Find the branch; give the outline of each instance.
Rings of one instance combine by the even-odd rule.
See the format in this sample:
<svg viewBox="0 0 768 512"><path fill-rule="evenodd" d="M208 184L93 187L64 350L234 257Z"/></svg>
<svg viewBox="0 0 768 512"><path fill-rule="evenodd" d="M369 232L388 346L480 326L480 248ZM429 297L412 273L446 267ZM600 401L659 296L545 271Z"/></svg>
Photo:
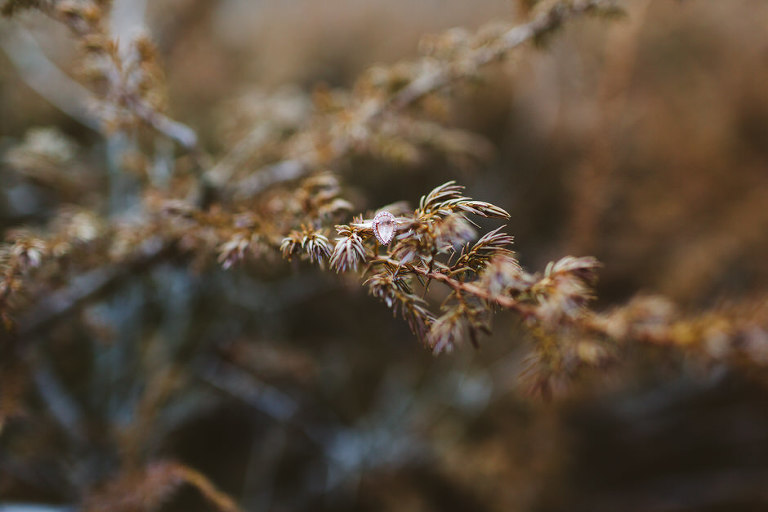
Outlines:
<svg viewBox="0 0 768 512"><path fill-rule="evenodd" d="M69 280L69 286L51 293L33 307L19 322L17 332L22 337L27 337L40 331L52 323L76 310L89 300L105 291L121 279L149 266L159 261L171 250L169 245L151 240L144 244L130 260L112 266L102 267L85 273Z"/></svg>
<svg viewBox="0 0 768 512"><path fill-rule="evenodd" d="M5 37L0 38L0 46L13 64L24 82L52 105L82 124L96 131L101 130L98 121L85 107L90 96L90 91L71 78L46 57L34 38L27 30L16 28L6 32Z"/></svg>
<svg viewBox="0 0 768 512"><path fill-rule="evenodd" d="M198 145L198 137L196 133L192 128L161 113L149 105L134 92L130 92L128 98L131 109L137 116L160 133L175 141L187 150L195 150Z"/></svg>
<svg viewBox="0 0 768 512"><path fill-rule="evenodd" d="M110 34L98 17L89 16L83 6L76 3L61 5L45 2L37 6L45 14L68 27L76 37L89 42L87 51L100 56L101 72L108 85L106 100L131 112L135 117L189 150L197 149L198 135L189 127L170 118L148 103L142 95L138 82L125 75L126 61L130 60L126 44L134 41L124 32L136 26L135 19L142 20L144 7L142 2L128 2L122 1L117 4L118 11L116 24L119 34ZM21 32L23 39L15 45L2 41L3 48L29 85L56 106L87 126L105 132L109 121L95 119L84 108L92 94L89 90L71 79L46 58L31 36ZM114 50L105 42L113 42L120 47L120 51Z"/></svg>
<svg viewBox="0 0 768 512"><path fill-rule="evenodd" d="M475 69L499 60L512 50L532 40L537 39L559 27L566 21L597 10L615 8L616 0L579 0L571 2L559 2L546 12L529 22L510 29L499 38L500 44L493 46L486 46L476 49L464 59L468 62L460 67L453 66L451 61L444 62L436 61L434 68L419 77L401 90L384 108L396 110L402 109L427 95L440 90L465 76L465 69Z"/></svg>
<svg viewBox="0 0 768 512"><path fill-rule="evenodd" d="M442 272L430 271L416 267L412 267L415 272L432 280L443 282L457 292L464 292L491 303L495 303L504 308L513 310L521 314L525 318L536 316L536 309L523 303L511 297L500 295L493 295L483 288L472 283L464 282L457 280Z"/></svg>
<svg viewBox="0 0 768 512"><path fill-rule="evenodd" d="M532 40L540 38L557 28L567 21L599 10L616 8L616 0L564 0L555 4L551 9L527 23L513 27L499 37L497 44L470 49L462 58L461 66L457 66L455 61L424 58L407 67L419 69L420 73L410 79L409 83L390 98L372 103L369 98L360 93L353 99L354 107L343 115L347 119L355 119L360 128L370 127L384 115L401 111L426 96L469 76L478 68L499 60L512 50ZM325 151L296 156L262 167L243 180L230 185L230 191L241 196L253 196L278 183L294 180L319 167L329 165L343 157L352 150L357 140L348 136L338 137L325 145ZM306 137L307 132L298 132L294 138ZM237 143L234 151L242 151L242 143ZM224 156L224 161L233 159L233 154ZM324 129L325 134L334 132Z"/></svg>

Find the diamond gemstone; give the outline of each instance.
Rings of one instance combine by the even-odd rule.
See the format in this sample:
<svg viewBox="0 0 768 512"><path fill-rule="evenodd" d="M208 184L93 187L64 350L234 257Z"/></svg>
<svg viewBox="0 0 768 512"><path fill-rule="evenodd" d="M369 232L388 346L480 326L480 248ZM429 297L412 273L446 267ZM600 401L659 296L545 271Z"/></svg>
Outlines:
<svg viewBox="0 0 768 512"><path fill-rule="evenodd" d="M395 217L390 213L386 211L382 211L377 213L372 222L372 226L374 234L379 242L383 245L387 245L393 238L395 231Z"/></svg>

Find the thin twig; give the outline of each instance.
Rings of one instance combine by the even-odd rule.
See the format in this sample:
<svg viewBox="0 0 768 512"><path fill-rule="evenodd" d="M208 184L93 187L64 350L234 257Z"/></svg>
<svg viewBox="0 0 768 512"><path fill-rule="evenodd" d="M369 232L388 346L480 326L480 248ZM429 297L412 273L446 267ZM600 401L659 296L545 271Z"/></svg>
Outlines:
<svg viewBox="0 0 768 512"><path fill-rule="evenodd" d="M514 310L526 317L535 315L535 309L511 297L500 295L492 295L486 290L472 283L457 280L445 273L422 268L409 264L404 265L397 260L384 256L382 256L370 262L372 265L378 263L388 263L399 268L403 268L410 272L423 276L431 280L439 281L447 285L456 291L468 293L476 297L489 302L495 303L505 308Z"/></svg>
<svg viewBox="0 0 768 512"><path fill-rule="evenodd" d="M447 285L457 292L464 292L486 301L498 304L499 306L516 311L525 317L535 316L535 308L526 305L511 297L500 295L492 295L486 290L481 287L471 283L459 281L441 272L429 271L417 267L413 267L414 271L431 279L445 283Z"/></svg>

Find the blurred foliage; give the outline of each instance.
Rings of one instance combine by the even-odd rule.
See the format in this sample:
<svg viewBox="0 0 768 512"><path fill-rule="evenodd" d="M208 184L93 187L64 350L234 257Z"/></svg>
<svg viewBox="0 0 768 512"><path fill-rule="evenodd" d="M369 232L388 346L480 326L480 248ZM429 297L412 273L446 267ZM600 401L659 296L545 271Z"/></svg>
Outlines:
<svg viewBox="0 0 768 512"><path fill-rule="evenodd" d="M145 0L3 0L0 33L0 273L0 511L283 510L723 511L764 509L768 462L766 371L768 359L768 128L768 6L764 1L560 0L406 2Z"/></svg>

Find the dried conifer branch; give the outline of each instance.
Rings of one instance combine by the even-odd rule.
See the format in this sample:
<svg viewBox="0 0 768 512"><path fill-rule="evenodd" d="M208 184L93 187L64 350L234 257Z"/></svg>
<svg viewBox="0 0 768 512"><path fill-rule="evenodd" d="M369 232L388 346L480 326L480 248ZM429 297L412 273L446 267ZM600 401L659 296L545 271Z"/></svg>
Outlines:
<svg viewBox="0 0 768 512"><path fill-rule="evenodd" d="M387 108L401 109L417 101L425 96L441 89L473 72L479 68L504 57L510 51L527 42L545 37L557 29L565 22L572 18L587 14L612 14L616 12L617 2L610 0L571 0L573 1L556 2L545 12L530 22L509 29L503 32L491 43L474 49L474 42L470 40L468 49L460 49L458 59L452 55L452 59L447 61L433 60L424 63L425 71L403 88L392 98Z"/></svg>
<svg viewBox="0 0 768 512"><path fill-rule="evenodd" d="M108 132L130 128L140 121L150 126L187 149L195 149L197 145L197 134L191 128L170 118L164 113L165 101L160 87L159 72L153 45L146 36L137 37L128 47L129 51L124 56L107 30L105 21L107 4L94 0L74 1L60 0L8 0L3 4L1 13L5 16L11 16L22 9L36 9L68 27L81 42L85 57L88 78L94 85L94 89L103 89L102 98L96 105L97 116L101 122L103 131Z"/></svg>
<svg viewBox="0 0 768 512"><path fill-rule="evenodd" d="M336 226L338 236L330 260L331 268L338 272L352 270L364 265L367 278L363 283L371 294L404 318L420 340L437 354L466 342L476 345L480 334L489 333L491 312L495 309L509 310L519 315L536 342L526 376L531 382L531 389L546 396L559 391L583 367L604 365L619 347L632 343L650 343L674 346L706 355L754 365L768 364L768 338L765 313L749 321L732 319L716 312L691 319L678 316L663 300L640 301L602 314L586 307L593 296L592 287L600 264L595 258L567 256L549 264L541 274L531 274L521 268L510 248L512 237L502 232L500 227L485 234L472 244L475 233L466 215L505 218L509 215L498 206L464 197L461 186L449 181L423 196L413 214L397 218L395 240L381 250L374 237L375 220L356 219L350 224ZM448 291L437 316L435 300L426 295L428 284L433 281L444 286ZM417 292L418 286L424 289L424 298ZM741 347L738 340L749 340Z"/></svg>
<svg viewBox="0 0 768 512"><path fill-rule="evenodd" d="M546 11L527 23L498 31L498 27L482 29L474 36L455 40L451 36L453 32L435 40L431 54L415 62L396 64L389 69L373 68L360 79L350 94L322 99L335 106L327 112L321 112L306 129L298 132L286 143L287 155L283 160L266 165L241 179L236 179L228 185L230 192L240 198L251 197L278 183L294 180L319 168L331 167L352 152L362 149L376 149L376 135L386 129L387 123L403 124L396 121L405 109L413 105L426 96L437 92L457 82L474 76L481 67L500 59L519 46L549 35L569 20L590 14L611 14L617 11L617 2L610 0L564 0L556 2ZM242 144L235 144L236 151L241 152ZM224 162L236 157L225 156Z"/></svg>
<svg viewBox="0 0 768 512"><path fill-rule="evenodd" d="M324 225L338 220L350 211L352 205L340 196L341 190L337 178L327 172L305 178L295 190L277 190L263 198L253 211L228 211L218 207L203 211L183 201L169 199L157 191L151 191L145 202L145 211L140 221L123 222L118 218L105 223L91 212L80 210L65 210L44 230L12 232L10 243L0 245L0 315L7 330L24 336L46 328L100 295L125 277L147 269L174 256L185 255L192 259L194 265L205 265L217 259L226 269L246 258L260 258L283 251L286 256L295 256L322 264L332 256L333 246L328 239L328 230ZM64 266L69 279L67 286L46 285L53 277L61 275Z"/></svg>

